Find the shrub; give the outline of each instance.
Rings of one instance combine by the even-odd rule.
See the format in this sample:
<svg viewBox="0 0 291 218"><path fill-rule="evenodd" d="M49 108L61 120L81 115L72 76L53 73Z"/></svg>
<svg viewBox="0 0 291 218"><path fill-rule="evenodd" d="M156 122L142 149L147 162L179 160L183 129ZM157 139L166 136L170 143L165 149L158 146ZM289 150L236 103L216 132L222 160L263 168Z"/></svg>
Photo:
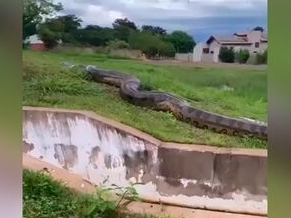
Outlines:
<svg viewBox="0 0 291 218"><path fill-rule="evenodd" d="M265 50L265 51L261 53L257 53L256 58L256 64L267 64L267 50Z"/></svg>
<svg viewBox="0 0 291 218"><path fill-rule="evenodd" d="M235 52L235 60L239 63L243 64L246 63L250 56L250 52L246 49L240 49L239 51Z"/></svg>
<svg viewBox="0 0 291 218"><path fill-rule="evenodd" d="M175 55L175 48L173 44L169 42L165 42L161 40L160 41L160 42L158 46L159 51L159 55L169 57L174 57Z"/></svg>
<svg viewBox="0 0 291 218"><path fill-rule="evenodd" d="M173 44L172 43L163 41L162 39L157 36L151 34L146 32L142 32L140 33L134 33L130 35L129 42L131 48L140 50L145 54L147 58L152 58L156 56L162 56L173 57L175 54L175 49Z"/></svg>
<svg viewBox="0 0 291 218"><path fill-rule="evenodd" d="M112 40L108 42L107 45L109 49L126 49L130 48L129 44L127 42L120 40Z"/></svg>
<svg viewBox="0 0 291 218"><path fill-rule="evenodd" d="M219 54L219 58L221 62L230 63L234 63L235 57L235 53L233 49L234 48L230 48L222 46L220 49Z"/></svg>

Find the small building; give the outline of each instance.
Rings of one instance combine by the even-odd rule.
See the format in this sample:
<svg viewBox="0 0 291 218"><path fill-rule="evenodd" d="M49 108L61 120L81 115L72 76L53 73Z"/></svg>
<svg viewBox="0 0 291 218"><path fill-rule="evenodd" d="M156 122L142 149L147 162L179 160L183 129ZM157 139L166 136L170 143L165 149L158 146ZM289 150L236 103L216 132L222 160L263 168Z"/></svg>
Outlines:
<svg viewBox="0 0 291 218"><path fill-rule="evenodd" d="M245 33L235 33L232 35L221 36L217 35L211 35L205 43L199 43L194 47L193 52L193 62L212 62L216 63L220 61L218 57L220 49L223 46L227 47L232 48L236 51L241 49L245 49L249 50L250 54L255 54L260 52L264 52L267 48L267 33L259 31L252 30L252 31Z"/></svg>
<svg viewBox="0 0 291 218"><path fill-rule="evenodd" d="M28 46L29 49L35 51L46 51L48 50L45 46L44 42L41 40L37 34L33 35L29 37L25 41L25 42ZM60 39L58 42L58 45L62 44L62 42Z"/></svg>
<svg viewBox="0 0 291 218"><path fill-rule="evenodd" d="M47 50L45 46L43 41L39 39L38 35L34 35L30 36L27 40L26 38L25 43L29 44L28 45L28 48L35 51L43 51Z"/></svg>

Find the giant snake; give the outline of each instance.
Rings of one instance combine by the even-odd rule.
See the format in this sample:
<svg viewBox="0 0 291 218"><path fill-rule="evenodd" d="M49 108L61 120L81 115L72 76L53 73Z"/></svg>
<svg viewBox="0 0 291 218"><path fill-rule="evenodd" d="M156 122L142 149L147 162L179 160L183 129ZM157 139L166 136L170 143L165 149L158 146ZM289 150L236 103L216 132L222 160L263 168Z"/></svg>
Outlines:
<svg viewBox="0 0 291 218"><path fill-rule="evenodd" d="M258 123L240 119L233 118L213 113L197 108L169 93L165 92L146 91L141 89L141 83L139 79L133 76L114 71L101 69L91 65L83 66L82 67L85 73L91 77L95 82L109 84L118 87L121 98L135 105L146 107L156 110L172 113L177 119L191 124L198 128L207 129L219 133L236 136L243 136L256 137L262 139L267 139L267 124ZM70 68L77 66L75 65L70 65Z"/></svg>

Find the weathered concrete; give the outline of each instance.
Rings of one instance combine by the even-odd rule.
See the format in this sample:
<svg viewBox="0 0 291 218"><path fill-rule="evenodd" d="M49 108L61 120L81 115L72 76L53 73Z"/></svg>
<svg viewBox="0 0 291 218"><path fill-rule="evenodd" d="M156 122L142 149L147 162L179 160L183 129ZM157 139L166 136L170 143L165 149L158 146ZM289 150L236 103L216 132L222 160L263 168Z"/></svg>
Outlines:
<svg viewBox="0 0 291 218"><path fill-rule="evenodd" d="M259 216L243 214L225 213L226 212L211 211L196 209L186 208L161 204L156 204L145 202L130 202L126 208L129 212L133 213L150 214L157 216L170 216L174 218L211 218L264 218L267 216ZM24 153L23 156L23 168L50 174L53 178L64 183L68 187L72 188L78 191L83 193L87 193L91 194L96 192L96 186L87 181L86 181L76 174L70 173L66 170L60 168ZM116 196L112 196L112 199L118 200L121 198Z"/></svg>
<svg viewBox="0 0 291 218"><path fill-rule="evenodd" d="M135 187L142 198L151 201L157 201L195 208L207 208L217 210L263 214L267 214L267 193L266 172L267 150L218 148L207 146L164 143L150 136L135 129L99 116L90 112L71 111L56 109L23 107L23 147L25 152L31 155L80 175L84 178L98 185L102 183L107 186L114 184L121 186L127 186L132 182L142 182Z"/></svg>

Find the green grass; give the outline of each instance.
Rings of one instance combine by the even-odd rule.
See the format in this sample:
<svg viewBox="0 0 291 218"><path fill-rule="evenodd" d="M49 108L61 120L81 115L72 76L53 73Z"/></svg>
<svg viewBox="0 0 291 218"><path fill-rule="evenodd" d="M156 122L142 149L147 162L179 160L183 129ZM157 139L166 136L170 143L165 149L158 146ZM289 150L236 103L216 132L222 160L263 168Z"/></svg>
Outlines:
<svg viewBox="0 0 291 218"><path fill-rule="evenodd" d="M23 217L26 218L158 218L154 216L137 214L135 215L115 210L107 209L115 202L104 200L99 200L93 195L79 193L67 187L62 183L54 179L50 176L39 172L35 172L24 168L23 173ZM95 208L94 212L89 213L90 208ZM101 208L103 208L108 208L105 210Z"/></svg>
<svg viewBox="0 0 291 218"><path fill-rule="evenodd" d="M199 108L233 117L246 117L266 121L267 117L267 75L266 71L239 69L234 70L218 68L217 69L188 66L156 66L132 60L109 58L105 55L69 53L45 53L24 51L23 55L24 71L24 80L23 105L36 106L43 106L85 110L89 110L144 131L164 141L204 144L227 147L267 148L266 142L256 139L234 137L215 133L208 130L202 130L177 120L170 113L159 112L135 106L121 100L117 89L107 85L88 81L82 78L81 73L65 70L61 65L62 60L80 64L92 64L102 68L115 70L134 75L141 79L143 84L155 90L170 92L183 98ZM223 89L224 86L232 87L232 91Z"/></svg>

